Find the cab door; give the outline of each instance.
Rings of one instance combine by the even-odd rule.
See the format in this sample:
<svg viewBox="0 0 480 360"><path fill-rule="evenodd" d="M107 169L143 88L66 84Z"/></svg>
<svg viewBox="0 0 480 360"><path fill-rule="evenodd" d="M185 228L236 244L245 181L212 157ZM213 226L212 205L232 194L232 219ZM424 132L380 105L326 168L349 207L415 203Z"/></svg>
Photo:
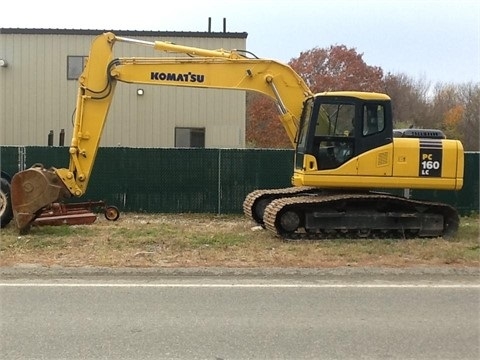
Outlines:
<svg viewBox="0 0 480 360"><path fill-rule="evenodd" d="M358 115L355 130L356 145L357 167L357 174L361 176L391 176L393 164L393 130L390 103L372 101L361 104L360 111Z"/></svg>

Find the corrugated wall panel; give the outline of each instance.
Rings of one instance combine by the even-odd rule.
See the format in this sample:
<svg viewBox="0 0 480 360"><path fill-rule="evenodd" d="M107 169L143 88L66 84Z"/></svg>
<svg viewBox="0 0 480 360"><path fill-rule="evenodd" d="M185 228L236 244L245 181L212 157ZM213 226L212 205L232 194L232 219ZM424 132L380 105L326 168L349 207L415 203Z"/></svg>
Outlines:
<svg viewBox="0 0 480 360"><path fill-rule="evenodd" d="M5 104L0 113L0 120L2 124L1 143L9 145L23 144L27 145L46 145L49 131L54 130L56 143L58 143L58 135L61 129L65 129L69 143L71 136L71 129L72 125L71 116L74 110L77 85L76 81L67 81L66 75L67 55L73 55L84 54L84 50L78 51L89 47L90 38L60 35L22 35L16 34L10 35L0 34L1 43L9 63L8 68L2 68L0 72L0 81L5 85L0 91L0 95Z"/></svg>
<svg viewBox="0 0 480 360"><path fill-rule="evenodd" d="M9 66L5 68L0 68L0 83L5 86L0 87L0 145L23 145L42 146L47 144L49 130L55 131L54 144L58 145L60 129L65 129L65 145L69 146L72 135L72 116L74 112L77 90L77 80L67 80L67 55L87 56L93 36L87 35L43 34L0 34L0 55L7 59ZM100 146L157 147L174 147L174 126L206 127L206 147L245 147L244 136L239 143L238 137L231 134L244 133L245 121L245 92L234 90L235 94L224 95L225 90L204 90L142 85L145 91L145 96L137 96L136 90L140 85L119 83L113 101ZM245 38L203 38L173 37L162 39L150 37L137 37L143 40L165 40L192 46L214 49L223 48L228 49L245 47ZM115 56L157 56L161 54L150 48L122 43L118 43L115 48ZM227 118L225 112L230 114Z"/></svg>
<svg viewBox="0 0 480 360"><path fill-rule="evenodd" d="M12 67L11 61L14 56L14 38L12 37L6 38L0 34L0 56L7 61L8 67L1 67L0 70L0 137L0 144L6 144L6 138L12 138L15 130L16 122L11 121L7 121L7 119L13 119L14 115L12 110L15 108L6 104L13 104L14 94L14 89L10 88L7 92L7 84L14 84L14 75L13 71L6 71L7 69Z"/></svg>
<svg viewBox="0 0 480 360"><path fill-rule="evenodd" d="M245 147L244 135L239 139L239 134L245 134L245 91L238 91L207 89L196 89L176 87L165 87L150 85L127 84L117 83L116 94L112 103L101 146L154 147L174 147L175 127L206 127L206 147ZM245 47L245 41L241 39L168 38L170 39L141 38L148 41L165 40L191 46L202 47L212 49ZM171 54L160 53L147 47L140 47L130 44L118 43L115 49L116 56L171 56ZM136 92L137 88L144 88L144 96L138 96ZM221 131L225 128L225 121L228 121L228 131ZM227 111L230 115L225 117Z"/></svg>

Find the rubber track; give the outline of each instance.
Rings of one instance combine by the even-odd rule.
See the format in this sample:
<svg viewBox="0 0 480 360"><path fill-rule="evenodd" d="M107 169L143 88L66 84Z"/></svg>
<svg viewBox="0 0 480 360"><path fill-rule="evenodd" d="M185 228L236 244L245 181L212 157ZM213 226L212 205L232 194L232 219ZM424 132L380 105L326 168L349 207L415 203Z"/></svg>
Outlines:
<svg viewBox="0 0 480 360"><path fill-rule="evenodd" d="M443 236L453 236L458 228L459 220L457 211L449 205L445 204L426 201L414 200L392 195L375 193L369 194L339 194L335 195L327 194L317 194L314 196L300 196L275 199L266 207L264 215L264 224L266 229L287 240L307 239L314 240L324 239L325 235L317 233L301 232L289 233L287 234L279 232L276 226L276 219L280 212L287 206L311 207L316 204L325 204L329 203L333 204L340 200L349 200L372 199L379 201L401 202L405 204L410 204L414 206L423 206L432 209L436 209L447 218L443 222L447 224ZM340 237L351 237L352 234L345 233Z"/></svg>
<svg viewBox="0 0 480 360"><path fill-rule="evenodd" d="M253 215L253 208L254 204L260 197L268 195L269 197L273 196L276 198L286 198L298 195L305 192L311 191L317 189L314 187L300 186L298 187L292 187L277 189L265 189L255 190L247 195L243 203L243 210L245 215L252 221L256 222Z"/></svg>

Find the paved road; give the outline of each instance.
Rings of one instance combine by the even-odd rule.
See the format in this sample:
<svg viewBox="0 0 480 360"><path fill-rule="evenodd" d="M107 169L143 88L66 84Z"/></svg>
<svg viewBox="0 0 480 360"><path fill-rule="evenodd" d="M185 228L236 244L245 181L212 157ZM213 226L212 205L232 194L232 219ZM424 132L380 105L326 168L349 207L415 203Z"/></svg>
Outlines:
<svg viewBox="0 0 480 360"><path fill-rule="evenodd" d="M218 273L214 271L192 274L177 271L173 274L146 272L103 273L93 270L84 272L56 271L39 274L37 270L19 273L0 270L1 359L289 359L480 359L480 321L479 316L480 282L477 273L376 272L372 273L344 271L335 272L279 271Z"/></svg>

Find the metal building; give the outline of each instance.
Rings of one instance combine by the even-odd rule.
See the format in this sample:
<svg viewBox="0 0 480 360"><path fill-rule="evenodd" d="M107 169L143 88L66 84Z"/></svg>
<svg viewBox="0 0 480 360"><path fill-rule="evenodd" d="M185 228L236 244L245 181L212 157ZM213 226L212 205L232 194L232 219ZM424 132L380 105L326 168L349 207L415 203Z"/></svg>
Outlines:
<svg viewBox="0 0 480 360"><path fill-rule="evenodd" d="M107 30L37 29L0 28L0 145L28 145L43 146L48 145L49 138L56 145L62 144L60 134L64 133L64 145L69 147L77 90L77 80L89 51L92 39ZM126 147L195 147L218 148L245 148L246 93L242 91L172 87L127 84L118 82L100 146L107 147L119 146ZM208 49L246 49L247 32L173 32L112 30L116 35L149 41L159 40ZM147 47L120 42L114 46L115 57L169 56Z"/></svg>

